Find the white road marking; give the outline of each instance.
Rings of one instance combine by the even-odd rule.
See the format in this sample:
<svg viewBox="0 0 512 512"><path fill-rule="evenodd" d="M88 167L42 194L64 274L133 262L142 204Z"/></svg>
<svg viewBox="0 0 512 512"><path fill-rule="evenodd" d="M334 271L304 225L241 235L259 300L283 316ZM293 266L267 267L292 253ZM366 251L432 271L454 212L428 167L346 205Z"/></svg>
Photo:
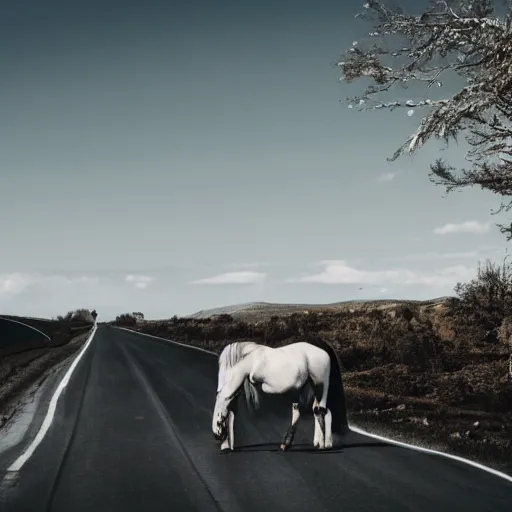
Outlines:
<svg viewBox="0 0 512 512"><path fill-rule="evenodd" d="M349 424L349 428L354 432L379 440L384 441L391 444L421 452L437 455L464 463L482 470L504 479L512 483L512 476L489 467L462 457L430 449L393 440L385 437L370 433L359 428Z"/></svg>
<svg viewBox="0 0 512 512"><path fill-rule="evenodd" d="M67 371L60 383L51 399L48 410L40 429L32 442L24 452L13 463L7 470L8 474L10 473L19 471L27 461L33 454L36 449L43 439L52 423L55 413L58 400L64 389L67 385L73 372L87 349L89 347L97 329L97 325L95 323L93 330L86 343Z"/></svg>
<svg viewBox="0 0 512 512"><path fill-rule="evenodd" d="M512 483L512 476L476 462L462 457L422 447L398 441L374 434L361 429L349 423L350 430L356 433L395 445L417 451L436 455L461 462L497 476L506 480ZM167 341L170 343L175 344L192 349L208 353L217 357L218 356L215 352L170 340L156 336L138 332L130 329L122 328L118 328L137 334L146 336Z"/></svg>
<svg viewBox="0 0 512 512"><path fill-rule="evenodd" d="M193 346L182 343L164 338L144 333L129 329L121 327L114 327L114 328L122 330L140 335L149 337L166 341L169 343L185 347L191 349L207 353L213 355L217 357L218 356L215 352L198 347Z"/></svg>

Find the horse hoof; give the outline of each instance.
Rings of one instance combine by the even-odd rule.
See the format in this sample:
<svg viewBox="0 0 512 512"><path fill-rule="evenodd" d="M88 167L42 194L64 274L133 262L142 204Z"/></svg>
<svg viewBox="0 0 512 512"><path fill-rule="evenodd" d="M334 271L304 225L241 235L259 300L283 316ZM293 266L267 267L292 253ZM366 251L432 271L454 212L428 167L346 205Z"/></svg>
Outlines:
<svg viewBox="0 0 512 512"><path fill-rule="evenodd" d="M280 450L283 451L287 451L287 450L289 447L289 445L283 444L280 445Z"/></svg>

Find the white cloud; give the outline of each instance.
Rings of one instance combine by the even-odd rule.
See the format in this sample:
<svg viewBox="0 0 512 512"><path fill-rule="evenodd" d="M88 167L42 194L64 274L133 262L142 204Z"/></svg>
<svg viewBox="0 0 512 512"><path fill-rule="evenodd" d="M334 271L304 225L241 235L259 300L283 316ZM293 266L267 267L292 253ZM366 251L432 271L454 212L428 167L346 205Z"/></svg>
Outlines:
<svg viewBox="0 0 512 512"><path fill-rule="evenodd" d="M325 267L324 271L318 274L304 276L292 281L297 282L312 282L328 284L374 284L389 280L398 279L400 275L399 271L390 270L386 271L369 271L359 270L353 267L348 266L344 260L326 260L322 263Z"/></svg>
<svg viewBox="0 0 512 512"><path fill-rule="evenodd" d="M437 269L427 273L402 268L381 270L365 270L352 267L342 260L329 260L324 262L324 271L318 274L309 275L289 280L289 282L336 284L382 285L387 284L410 285L441 286L454 286L458 281L470 279L474 276L475 269L461 265Z"/></svg>
<svg viewBox="0 0 512 512"><path fill-rule="evenodd" d="M479 253L476 249L472 251L461 252L445 253L437 253L431 252L410 254L389 258L394 261L425 261L455 259L453 260L464 259L475 259L479 257Z"/></svg>
<svg viewBox="0 0 512 512"><path fill-rule="evenodd" d="M458 265L435 270L429 274L417 274L410 279L407 279L404 284L417 284L431 286L442 286L455 285L457 282L469 280L475 276L475 268L468 267L464 265Z"/></svg>
<svg viewBox="0 0 512 512"><path fill-rule="evenodd" d="M380 183L384 182L388 182L393 180L398 174L397 172L389 172L387 173L382 174L377 178L377 182L381 182Z"/></svg>
<svg viewBox="0 0 512 512"><path fill-rule="evenodd" d="M68 277L61 275L44 275L36 273L28 273L12 272L14 273L0 274L0 296L6 296L19 295L32 288L39 288L43 287L49 290L69 286L81 284L96 283L100 278L87 276L72 277Z"/></svg>
<svg viewBox="0 0 512 512"><path fill-rule="evenodd" d="M472 220L474 221L467 221L460 223L448 223L442 226L434 228L434 233L439 235L456 234L464 233L475 234L485 234L490 230L491 224L490 222L481 222Z"/></svg>
<svg viewBox="0 0 512 512"><path fill-rule="evenodd" d="M31 281L30 277L19 273L12 273L10 274L4 274L0 275L0 295L15 294L21 293L25 289L30 285Z"/></svg>
<svg viewBox="0 0 512 512"><path fill-rule="evenodd" d="M230 265L228 265L232 268L234 267L247 269L251 269L271 266L271 264L267 262L261 261L255 261L251 262L237 262Z"/></svg>
<svg viewBox="0 0 512 512"><path fill-rule="evenodd" d="M192 282L194 284L251 284L261 282L266 279L266 273L263 273L251 271L241 271L239 272L232 272L226 273L212 277L200 279Z"/></svg>
<svg viewBox="0 0 512 512"><path fill-rule="evenodd" d="M142 275L128 275L125 277L125 281L129 282L134 284L135 288L140 289L146 289L149 285L150 283L154 281L155 278L153 277Z"/></svg>

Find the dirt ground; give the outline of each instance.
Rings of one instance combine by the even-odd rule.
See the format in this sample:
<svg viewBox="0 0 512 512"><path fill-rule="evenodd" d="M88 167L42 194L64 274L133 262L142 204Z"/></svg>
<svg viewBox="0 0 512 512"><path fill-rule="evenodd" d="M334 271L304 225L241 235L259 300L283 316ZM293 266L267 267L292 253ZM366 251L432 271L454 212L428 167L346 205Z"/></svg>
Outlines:
<svg viewBox="0 0 512 512"><path fill-rule="evenodd" d="M349 421L364 430L396 440L468 458L508 474L512 475L512 413L495 413L445 406L430 400L416 400L405 397L399 397L347 386L345 390L349 414Z"/></svg>

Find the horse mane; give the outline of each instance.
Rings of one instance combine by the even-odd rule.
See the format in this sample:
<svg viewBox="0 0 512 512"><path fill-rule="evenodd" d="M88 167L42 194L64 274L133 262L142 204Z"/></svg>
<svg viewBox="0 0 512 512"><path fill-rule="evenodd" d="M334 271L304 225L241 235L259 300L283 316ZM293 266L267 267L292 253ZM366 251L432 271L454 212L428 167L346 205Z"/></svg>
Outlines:
<svg viewBox="0 0 512 512"><path fill-rule="evenodd" d="M220 355L219 356L219 369L226 371L231 368L232 368L247 355L260 346L254 342L234 342L225 346Z"/></svg>
<svg viewBox="0 0 512 512"><path fill-rule="evenodd" d="M228 370L234 367L249 354L261 346L254 342L233 342L224 347L219 357L218 365L219 364L218 391L219 391L224 383L223 381ZM250 410L255 410L259 409L260 405L259 393L256 387L250 382L249 378L245 378L243 385L246 402Z"/></svg>

